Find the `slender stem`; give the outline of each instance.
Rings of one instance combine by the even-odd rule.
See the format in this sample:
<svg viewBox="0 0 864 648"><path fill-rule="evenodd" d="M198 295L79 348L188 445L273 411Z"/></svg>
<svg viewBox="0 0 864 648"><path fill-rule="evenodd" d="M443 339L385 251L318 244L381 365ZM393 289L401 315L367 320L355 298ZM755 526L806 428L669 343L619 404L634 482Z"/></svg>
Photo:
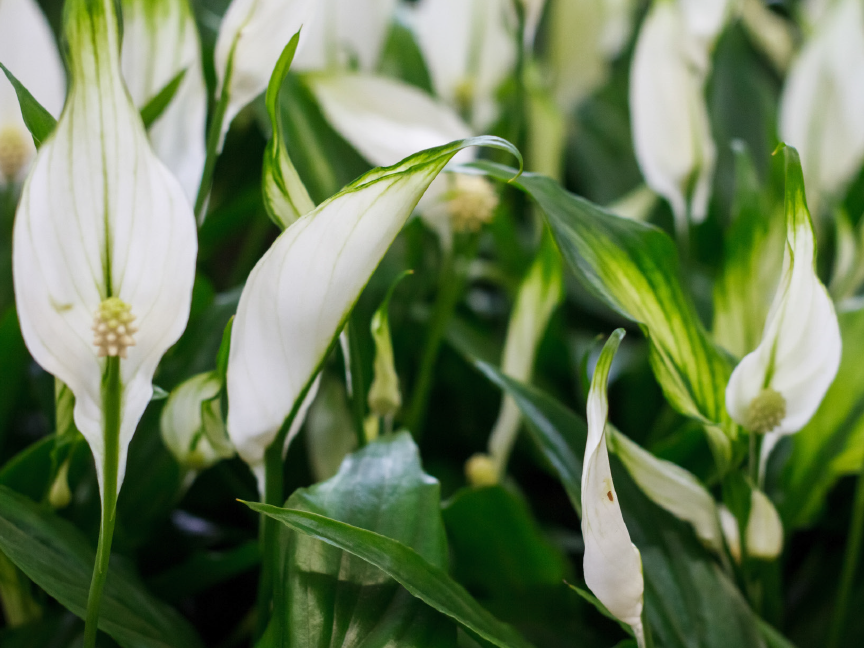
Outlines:
<svg viewBox="0 0 864 648"><path fill-rule="evenodd" d="M468 263L477 251L478 237L474 234L466 245L464 254L460 254L456 246L445 258L439 280L439 289L433 309L417 375L404 425L418 439L422 436L423 426L431 390L433 375L442 339L464 288Z"/></svg>
<svg viewBox="0 0 864 648"><path fill-rule="evenodd" d="M233 69L233 54L229 59L221 94L215 108L207 139L205 161L200 184L194 207L194 211L199 225L203 224L208 196L211 188L216 162L221 152L222 132L229 101L229 87Z"/></svg>
<svg viewBox="0 0 864 648"><path fill-rule="evenodd" d="M365 446L367 442L364 425L366 406L366 396L367 392L362 369L362 360L360 352L359 333L360 328L356 323L356 312L351 314L345 330L348 339L350 375L351 383L350 389L352 415L359 448Z"/></svg>
<svg viewBox="0 0 864 648"><path fill-rule="evenodd" d="M753 487L757 487L759 475L759 446L757 433L753 432L749 432L749 464L748 462L749 475L753 485Z"/></svg>
<svg viewBox="0 0 864 648"><path fill-rule="evenodd" d="M99 612L103 590L107 579L111 547L116 517L119 459L120 406L122 393L120 377L120 358L115 356L107 358L105 374L103 378L102 391L104 426L104 453L102 483L102 510L99 537L96 558L88 599L84 638L84 648L94 648L98 628Z"/></svg>
<svg viewBox="0 0 864 648"><path fill-rule="evenodd" d="M840 585L838 589L837 601L829 637L828 648L836 648L840 646L841 638L846 621L850 596L859 561L864 533L864 463L862 465L857 481L849 539L847 543L844 559Z"/></svg>
<svg viewBox="0 0 864 648"><path fill-rule="evenodd" d="M278 566L277 545L278 523L268 516L260 516L260 530L262 566L258 589L256 631L255 636L257 640L264 634L271 615L271 600L274 596L275 571ZM265 453L265 491L262 498L265 503L282 507L284 490L282 462L282 441L277 439L278 443L272 444ZM281 623L278 622L277 632L281 632ZM281 645L281 640L274 644Z"/></svg>

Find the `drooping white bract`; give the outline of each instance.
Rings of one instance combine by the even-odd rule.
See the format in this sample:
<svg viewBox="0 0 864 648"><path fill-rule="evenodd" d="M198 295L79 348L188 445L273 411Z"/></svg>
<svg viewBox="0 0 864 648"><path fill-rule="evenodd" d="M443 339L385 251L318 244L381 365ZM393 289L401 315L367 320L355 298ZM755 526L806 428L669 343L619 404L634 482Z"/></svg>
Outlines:
<svg viewBox="0 0 864 648"><path fill-rule="evenodd" d="M394 15L398 0L316 0L314 11L303 28L302 39L292 67L298 71L342 70L353 69L368 72L373 71L377 66L388 30Z"/></svg>
<svg viewBox="0 0 864 648"><path fill-rule="evenodd" d="M428 68L436 94L446 102L460 111L475 130L481 131L488 127L497 115L495 95L502 82L511 74L516 61L516 21L511 0L421 0L409 8L406 17L414 32Z"/></svg>
<svg viewBox="0 0 864 648"><path fill-rule="evenodd" d="M195 19L187 0L122 0L124 30L121 57L124 79L135 104L141 109L181 72L185 70L184 76L171 101L157 120L149 128L150 141L156 153L180 181L190 201L195 202L205 160L205 135L208 96L203 75L200 46Z"/></svg>
<svg viewBox="0 0 864 648"><path fill-rule="evenodd" d="M75 396L74 421L93 451L101 485L105 450L102 384L109 362L119 361L120 402L118 491L123 478L128 445L152 393L151 379L162 355L181 336L189 313L197 247L195 220L181 185L153 153L139 115L125 88L120 69L120 45L113 0L67 0L64 34L69 44L71 87L65 108L53 135L42 145L24 187L15 222L13 240L14 284L18 314L25 342L37 363L68 385Z"/></svg>
<svg viewBox="0 0 864 648"><path fill-rule="evenodd" d="M754 433L790 434L799 431L814 414L837 372L841 355L841 340L839 326L831 298L816 274L816 241L806 201L800 162L796 150L787 146L785 205L787 230L782 275L768 315L762 339L758 347L746 356L733 371L726 389L726 406L732 418L746 429Z"/></svg>
<svg viewBox="0 0 864 648"><path fill-rule="evenodd" d="M307 75L307 83L332 127L372 164L379 166L389 166L418 151L472 136L471 128L450 107L413 86L397 80L369 74L329 73ZM464 194L465 178L437 177L421 200L418 210L426 223L438 234L445 249L450 249L453 231L448 203L451 196ZM470 149L454 155L454 162L465 163L474 159L476 153Z"/></svg>
<svg viewBox="0 0 864 648"><path fill-rule="evenodd" d="M715 500L703 484L690 472L674 463L658 458L616 430L609 438L609 446L622 462L641 489L651 500L677 517L691 524L700 540L708 547L718 552L722 551L723 541Z"/></svg>
<svg viewBox="0 0 864 648"><path fill-rule="evenodd" d="M595 595L615 617L632 627L640 648L645 645L644 632L641 617L643 604L644 584L640 552L631 541L621 510L613 483L606 443L606 429L608 413L607 380L614 355L624 335L623 329L617 329L610 337L600 355L591 384L587 408L588 436L583 464L581 501L582 505L582 531L585 548L583 564L586 583Z"/></svg>
<svg viewBox="0 0 864 648"><path fill-rule="evenodd" d="M703 91L710 67L709 46L703 34L713 22L713 17L699 21L700 12L692 11L695 18L672 0L654 2L639 32L631 69L629 101L636 157L647 184L670 203L679 228L690 218L699 223L706 216L716 155ZM697 33L691 32L691 25L698 29Z"/></svg>
<svg viewBox="0 0 864 648"><path fill-rule="evenodd" d="M0 60L46 109L57 118L61 110L65 95L65 73L58 49L49 24L35 0L0 0ZM18 182L24 179L36 149L22 117L16 93L4 74L0 71L0 188L11 182Z"/></svg>
<svg viewBox="0 0 864 648"><path fill-rule="evenodd" d="M808 191L810 206L818 220L823 199L842 190L858 171L864 158L864 7L859 0L838 0L828 7L817 23L812 35L792 65L782 94L779 121L781 139L799 150Z"/></svg>
<svg viewBox="0 0 864 648"><path fill-rule="evenodd" d="M515 150L498 138L473 138L416 154L393 167L372 170L287 228L253 269L242 294L232 330L227 380L229 406L228 431L239 454L258 473L266 449L274 440L320 367L365 284L427 187L453 156L468 145L489 145Z"/></svg>
<svg viewBox="0 0 864 648"><path fill-rule="evenodd" d="M221 95L226 85L229 99L222 127L223 138L236 114L266 88L274 67L287 43L311 17L316 0L233 0L223 17L214 52L214 61L218 82L217 95Z"/></svg>

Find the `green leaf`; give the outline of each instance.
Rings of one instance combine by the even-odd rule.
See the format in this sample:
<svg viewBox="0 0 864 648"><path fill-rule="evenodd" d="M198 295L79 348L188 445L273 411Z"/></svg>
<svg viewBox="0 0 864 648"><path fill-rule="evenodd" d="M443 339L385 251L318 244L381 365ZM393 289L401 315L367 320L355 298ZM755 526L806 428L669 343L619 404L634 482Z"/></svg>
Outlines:
<svg viewBox="0 0 864 648"><path fill-rule="evenodd" d="M667 399L678 411L699 421L707 428L716 457L721 465L730 458L731 450L728 439L737 439L738 429L725 410L725 390L731 370L730 361L710 340L690 298L682 288L676 246L666 234L654 226L619 217L584 199L568 192L550 178L532 173L526 173L512 183L530 194L545 214L561 253L584 285L612 309L639 324L650 343L650 363ZM498 164L481 162L474 165L500 180L509 180L516 174L514 170ZM727 439L716 433L719 428Z"/></svg>
<svg viewBox="0 0 864 648"><path fill-rule="evenodd" d="M445 573L446 543L438 509L438 484L420 471L416 447L407 432L375 442L348 457L336 477L324 483L294 494L284 509L263 504L247 503L252 509L269 516L304 535L290 534L284 548L289 578L285 604L291 618L301 619L316 618L307 615L329 610L327 618L343 619L337 628L348 620L338 614L342 598L355 614L365 613L377 620L381 609L364 610L359 590L365 587L368 598L382 597L388 602L394 595L393 584L387 597L378 592L388 581L382 577L381 571L394 579L418 599L450 617L481 637L502 648L526 648L530 645L485 610L459 585ZM305 624L288 624L289 633L308 633ZM313 636L301 634L295 641L303 640L301 645L315 645ZM405 600L394 607L419 610ZM327 512L346 519L342 521L326 517ZM349 560L341 552L346 552L362 560ZM326 542L332 548L324 548L312 538ZM379 532L361 526L374 526Z"/></svg>
<svg viewBox="0 0 864 648"><path fill-rule="evenodd" d="M56 125L56 120L32 95L1 62L0 67L3 71L15 90L24 121L33 138L35 146L39 148L44 141L50 136Z"/></svg>
<svg viewBox="0 0 864 648"><path fill-rule="evenodd" d="M185 76L187 69L185 68L178 73L154 96L150 99L140 112L145 129L148 129L152 124L156 122L173 99L177 91Z"/></svg>
<svg viewBox="0 0 864 648"><path fill-rule="evenodd" d="M658 645L668 648L681 648L697 645L704 648L727 648L731 646L761 646L757 619L733 584L699 543L690 527L652 503L638 488L615 456L610 458L616 489L630 536L642 555L645 583L645 615ZM529 424L529 431L543 454L556 469L568 493L580 492L581 464L573 460L584 450L587 434L586 422L559 404L550 407L551 398L536 398L536 391L502 376L492 366L479 364L486 376L496 376L494 382L502 386L513 397Z"/></svg>
<svg viewBox="0 0 864 648"><path fill-rule="evenodd" d="M86 612L88 591L95 554L88 542L74 526L23 496L0 485L0 548L29 578L76 615L83 618ZM193 628L174 611L153 597L136 580L117 565L112 565L108 575L100 612L99 628L110 635L124 648L194 648L202 645Z"/></svg>
<svg viewBox="0 0 864 648"><path fill-rule="evenodd" d="M16 310L13 306L8 308L0 319L0 374L3 378L4 387L0 391L0 446L1 446L13 414L18 405L25 384L22 379L30 360L18 323Z"/></svg>
<svg viewBox="0 0 864 648"><path fill-rule="evenodd" d="M629 635L633 637L633 630L629 625L617 619L596 596L587 589L568 583L568 586L587 602L593 606L602 615L616 623Z"/></svg>
<svg viewBox="0 0 864 648"><path fill-rule="evenodd" d="M297 32L291 39L282 52L272 73L266 93L265 102L272 129L272 137L268 144L265 152L262 179L262 187L265 207L269 217L280 229L284 229L303 215L315 207L293 163L286 147L282 124L280 118L280 91L288 73L299 42L300 32Z"/></svg>
<svg viewBox="0 0 864 648"><path fill-rule="evenodd" d="M864 374L861 370L861 358L864 353L864 305L858 304L851 310L838 309L837 314L841 332L843 352L837 375L817 411L807 425L791 439L792 451L781 475L777 500L778 510L787 526L794 527L811 525L823 507L830 490L841 476L858 472L864 462L864 400L861 396L864 391Z"/></svg>
<svg viewBox="0 0 864 648"><path fill-rule="evenodd" d="M481 488L469 488L458 491L446 504L443 513L454 560L453 567L454 578L484 599L505 596L541 585L558 585L570 575L566 559L544 536L524 499L501 485Z"/></svg>
<svg viewBox="0 0 864 648"><path fill-rule="evenodd" d="M455 629L452 623L367 562L308 536L280 526L284 588L282 596L276 596L274 615L279 617L273 627L281 621L285 636L280 643L276 628L271 627L273 646L319 647L324 640L331 646L354 646L394 642L400 646L453 645ZM286 503L286 507L329 517L401 543L438 568L444 569L447 558L447 545L440 512L440 484L422 471L417 449L409 435L405 433L381 439L350 455L333 478L312 487L296 491Z"/></svg>
<svg viewBox="0 0 864 648"><path fill-rule="evenodd" d="M781 273L784 246L785 220L782 205L770 203L764 199L750 153L740 141L733 144L736 170L736 189L732 212L733 221L724 238L724 260L721 274L714 287L714 314L713 331L715 341L739 359L756 348L761 341L766 318Z"/></svg>

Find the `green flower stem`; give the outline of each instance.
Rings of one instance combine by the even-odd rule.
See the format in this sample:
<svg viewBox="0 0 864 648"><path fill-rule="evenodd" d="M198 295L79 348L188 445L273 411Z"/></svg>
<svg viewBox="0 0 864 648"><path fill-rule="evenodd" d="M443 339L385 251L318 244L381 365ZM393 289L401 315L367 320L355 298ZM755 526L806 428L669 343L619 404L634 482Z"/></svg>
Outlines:
<svg viewBox="0 0 864 648"><path fill-rule="evenodd" d="M229 87L233 69L233 53L227 64L225 79L220 97L215 107L215 111L210 126L207 139L205 161L200 184L195 203L194 210L199 226L204 222L207 199L212 183L216 162L221 152L220 140L229 102Z"/></svg>
<svg viewBox="0 0 864 648"><path fill-rule="evenodd" d="M346 330L348 340L351 383L350 387L352 416L359 449L364 447L367 442L364 425L366 406L366 397L367 391L363 374L362 360L360 352L359 332L360 328L356 320L356 311L350 315Z"/></svg>
<svg viewBox="0 0 864 648"><path fill-rule="evenodd" d="M261 546L262 568L257 597L256 640L263 636L271 616L271 601L279 588L274 589L274 576L278 561L277 552L278 523L267 516L261 516L259 534ZM284 502L284 484L282 464L282 447L284 443L284 436L272 444L265 453L265 492L263 496L264 503L281 507ZM281 623L278 623L277 632L281 635ZM280 638L275 645L282 645Z"/></svg>
<svg viewBox="0 0 864 648"><path fill-rule="evenodd" d="M90 587L85 623L84 648L94 648L98 628L99 612L102 595L108 572L110 555L116 516L117 492L119 460L119 440L122 388L120 377L120 357L107 357L106 368L102 383L102 393L104 424L104 446L102 508L100 531L95 565Z"/></svg>
<svg viewBox="0 0 864 648"><path fill-rule="evenodd" d="M841 644L841 640L847 617L849 600L862 549L862 536L864 536L864 463L861 468L858 476L849 535L844 558L843 566L834 615L827 644L828 648L838 648Z"/></svg>
<svg viewBox="0 0 864 648"><path fill-rule="evenodd" d="M471 234L460 253L458 240L454 244L454 248L445 258L439 279L439 288L422 354L421 361L405 421L405 426L418 440L422 435L424 422L432 385L432 379L442 339L464 289L469 264L476 254L479 238L476 234Z"/></svg>

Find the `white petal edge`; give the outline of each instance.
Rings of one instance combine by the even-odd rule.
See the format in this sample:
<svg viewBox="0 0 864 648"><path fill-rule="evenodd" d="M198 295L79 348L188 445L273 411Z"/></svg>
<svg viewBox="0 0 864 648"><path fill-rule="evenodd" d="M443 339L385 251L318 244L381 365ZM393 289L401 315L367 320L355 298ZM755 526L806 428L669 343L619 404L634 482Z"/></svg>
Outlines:
<svg viewBox="0 0 864 648"><path fill-rule="evenodd" d="M217 372L208 372L193 376L182 383L170 393L160 416L160 430L163 441L168 449L181 465L196 469L204 468L214 464L221 459L221 455L214 450L207 437L202 432L203 422L201 412L202 403L215 397L221 391L221 382ZM195 448L191 447L195 439Z"/></svg>

